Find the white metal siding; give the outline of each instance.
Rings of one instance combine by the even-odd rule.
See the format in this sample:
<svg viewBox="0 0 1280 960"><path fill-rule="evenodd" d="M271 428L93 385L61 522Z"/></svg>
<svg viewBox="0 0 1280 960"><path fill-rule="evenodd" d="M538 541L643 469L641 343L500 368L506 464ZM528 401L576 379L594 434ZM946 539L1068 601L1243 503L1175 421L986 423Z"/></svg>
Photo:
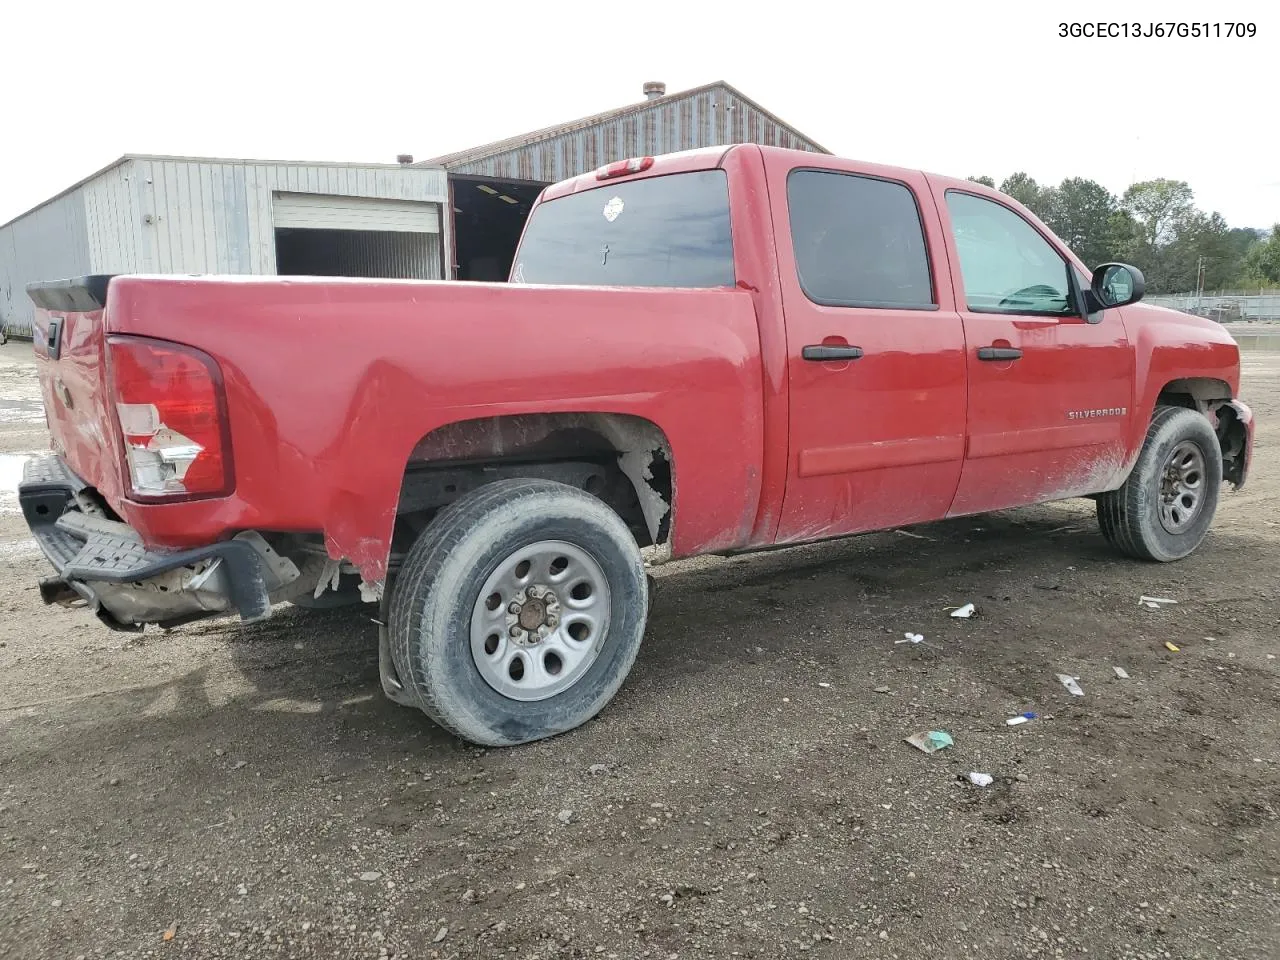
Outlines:
<svg viewBox="0 0 1280 960"><path fill-rule="evenodd" d="M369 252L384 268L401 270L397 275L441 278L440 243L449 244L451 217L440 218L449 198L445 171L427 167L381 167L168 158L131 157L0 229L0 319L17 334L28 334L35 310L24 289L32 281L70 278L93 273L208 273L272 275L276 270L272 206L274 194L317 194L329 198L362 198L392 202L383 225L370 221L363 229L404 230L405 210L419 210L417 231L432 234L424 245L388 245L382 253Z"/></svg>
<svg viewBox="0 0 1280 960"><path fill-rule="evenodd" d="M272 201L275 193L313 194L435 204L441 207L448 201L445 172L431 168L259 163L251 161L192 160L139 157L82 188L95 198L90 202L90 243L94 272L222 273L270 275L276 273Z"/></svg>
<svg viewBox="0 0 1280 960"><path fill-rule="evenodd" d="M439 209L437 205L417 201L381 200L363 197L346 197L323 194L276 192L273 203L273 221L276 228L292 228L429 233L439 233Z"/></svg>
<svg viewBox="0 0 1280 960"><path fill-rule="evenodd" d="M85 225L86 219L84 199L79 191L73 191L0 229L0 320L11 333L29 337L34 316L34 306L25 291L29 282L64 279L86 275L91 272L91 260Z"/></svg>

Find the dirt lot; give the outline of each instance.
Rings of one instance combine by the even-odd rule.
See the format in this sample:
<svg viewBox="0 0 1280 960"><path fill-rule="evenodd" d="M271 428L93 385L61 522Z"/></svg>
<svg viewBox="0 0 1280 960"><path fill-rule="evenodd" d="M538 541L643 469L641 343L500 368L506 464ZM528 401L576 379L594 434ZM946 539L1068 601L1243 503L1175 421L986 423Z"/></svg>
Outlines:
<svg viewBox="0 0 1280 960"><path fill-rule="evenodd" d="M144 957L797 957L1280 957L1280 645L1277 640L1280 455L1270 442L1280 411L1280 354L1246 354L1246 394L1262 422L1250 487L1226 498L1211 538L1197 556L1173 566L1143 565L1113 557L1099 536L1087 501L1031 509L888 534L744 559L706 561L660 569L647 641L630 681L600 719L572 734L525 748L485 753L444 736L420 715L383 700L376 679L375 625L357 613L306 613L290 608L255 628L220 621L132 638L107 632L85 613L43 607L33 584L46 570L9 496L0 491L0 955L7 958ZM31 452L47 445L25 344L0 348L0 453ZM956 746L929 757L902 742L909 733L946 729ZM952 620L945 607L975 601L980 617ZM1179 600L1158 612L1138 606L1140 593ZM1054 675L1078 675L1086 696L1070 697ZM958 779L972 769L996 778L984 789ZM1004 719L1026 710L1041 718L1013 728ZM896 643L907 630L924 634L926 644ZM2 490L16 462L0 457Z"/></svg>

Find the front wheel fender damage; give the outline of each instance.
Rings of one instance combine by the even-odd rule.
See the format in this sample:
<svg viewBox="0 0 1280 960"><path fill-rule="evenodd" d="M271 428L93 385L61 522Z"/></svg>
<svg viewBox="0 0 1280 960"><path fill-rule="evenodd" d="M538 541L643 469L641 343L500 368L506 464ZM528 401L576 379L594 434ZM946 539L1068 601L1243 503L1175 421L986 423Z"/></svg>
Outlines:
<svg viewBox="0 0 1280 960"><path fill-rule="evenodd" d="M1209 411L1222 452L1223 466L1223 480L1229 483L1238 491L1243 488L1247 477L1250 456L1249 443L1249 427L1252 421L1252 411L1241 402L1233 399L1218 402L1212 405Z"/></svg>

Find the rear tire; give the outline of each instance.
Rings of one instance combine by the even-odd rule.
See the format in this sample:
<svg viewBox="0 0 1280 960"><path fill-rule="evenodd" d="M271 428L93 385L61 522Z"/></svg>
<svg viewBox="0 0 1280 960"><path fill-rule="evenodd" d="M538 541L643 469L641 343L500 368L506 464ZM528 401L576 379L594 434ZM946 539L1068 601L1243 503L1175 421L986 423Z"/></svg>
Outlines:
<svg viewBox="0 0 1280 960"><path fill-rule="evenodd" d="M1220 493L1223 466L1220 445L1209 420L1196 411L1179 407L1158 407L1151 421L1141 451L1129 477L1119 489L1097 496L1097 513L1102 534L1116 549L1135 558L1166 562L1184 558L1200 546L1212 522Z"/></svg>
<svg viewBox="0 0 1280 960"><path fill-rule="evenodd" d="M644 633L649 589L639 547L623 520L602 501L574 487L544 480L514 479L486 485L445 508L422 533L402 565L390 600L389 649L404 702L416 705L454 735L483 746L506 746L530 742L571 730L595 716L613 697L633 665Z"/></svg>

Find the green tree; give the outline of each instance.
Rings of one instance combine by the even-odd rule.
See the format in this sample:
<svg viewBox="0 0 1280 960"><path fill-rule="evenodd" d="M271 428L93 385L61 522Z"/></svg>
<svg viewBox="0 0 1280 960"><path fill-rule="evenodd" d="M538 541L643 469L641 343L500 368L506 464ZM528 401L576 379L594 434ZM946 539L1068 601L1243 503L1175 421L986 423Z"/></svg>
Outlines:
<svg viewBox="0 0 1280 960"><path fill-rule="evenodd" d="M988 176L972 176L967 178L969 181L981 184L995 190L996 186L995 180Z"/></svg>
<svg viewBox="0 0 1280 960"><path fill-rule="evenodd" d="M1250 283L1249 286L1280 286L1280 224L1276 224L1267 238L1253 244L1243 259L1243 269L1246 277L1250 279L1260 279L1264 283L1256 284Z"/></svg>
<svg viewBox="0 0 1280 960"><path fill-rule="evenodd" d="M1187 182L1164 179L1154 179L1133 184L1125 192L1122 199L1123 208L1142 226L1146 243L1153 248L1170 242L1176 239L1180 230L1195 212L1193 192Z"/></svg>
<svg viewBox="0 0 1280 960"><path fill-rule="evenodd" d="M1017 172L1004 179L999 188L999 191L1016 200L1042 220L1049 214L1052 201L1052 188L1042 188L1034 179L1024 172Z"/></svg>
<svg viewBox="0 0 1280 960"><path fill-rule="evenodd" d="M1094 181L1081 178L1067 178L1049 196L1048 215L1042 217L1050 228L1087 264L1092 267L1116 257L1119 237L1113 235L1112 219L1118 210L1118 201L1110 192Z"/></svg>
<svg viewBox="0 0 1280 960"><path fill-rule="evenodd" d="M1195 210L1184 218L1176 237L1159 250L1158 256L1163 273L1160 278L1163 290L1167 292L1183 292L1195 290L1203 268L1203 290L1221 289L1230 285L1239 272L1239 259L1233 254L1229 229L1224 219L1217 213L1208 214Z"/></svg>

